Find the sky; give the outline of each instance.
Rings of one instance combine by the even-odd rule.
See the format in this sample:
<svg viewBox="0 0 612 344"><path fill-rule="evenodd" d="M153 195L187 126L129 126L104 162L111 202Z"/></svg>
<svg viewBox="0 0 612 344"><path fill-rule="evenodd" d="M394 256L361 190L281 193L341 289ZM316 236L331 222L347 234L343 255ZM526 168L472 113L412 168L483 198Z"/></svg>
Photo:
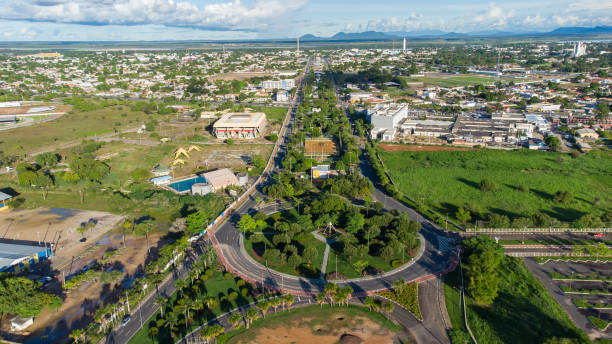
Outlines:
<svg viewBox="0 0 612 344"><path fill-rule="evenodd" d="M338 32L388 31L418 31L439 30L449 32L498 31L548 31L565 26L612 26L612 0L517 0L513 1L445 0L264 0L0 0L0 41L135 41L166 40L208 40L292 38L307 34L330 36Z"/></svg>

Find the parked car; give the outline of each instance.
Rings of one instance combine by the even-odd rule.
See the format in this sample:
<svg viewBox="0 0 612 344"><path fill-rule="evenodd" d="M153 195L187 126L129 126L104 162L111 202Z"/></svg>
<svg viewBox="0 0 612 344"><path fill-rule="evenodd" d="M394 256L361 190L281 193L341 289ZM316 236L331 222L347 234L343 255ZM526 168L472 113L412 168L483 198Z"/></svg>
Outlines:
<svg viewBox="0 0 612 344"><path fill-rule="evenodd" d="M121 325L122 327L126 325L131 319L131 316L130 315L126 315L122 320Z"/></svg>
<svg viewBox="0 0 612 344"><path fill-rule="evenodd" d="M596 238L601 238L603 237L603 233L593 233L592 236Z"/></svg>

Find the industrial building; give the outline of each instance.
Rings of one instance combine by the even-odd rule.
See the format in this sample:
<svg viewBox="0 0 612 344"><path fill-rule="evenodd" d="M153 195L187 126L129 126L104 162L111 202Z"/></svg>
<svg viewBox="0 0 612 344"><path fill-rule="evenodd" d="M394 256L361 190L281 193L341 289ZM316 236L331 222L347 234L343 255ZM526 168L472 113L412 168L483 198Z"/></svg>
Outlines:
<svg viewBox="0 0 612 344"><path fill-rule="evenodd" d="M229 138L253 139L259 136L263 131L267 123L266 115L263 113L256 112L258 113L228 113L222 116L213 126L213 134L218 138L224 139Z"/></svg>
<svg viewBox="0 0 612 344"><path fill-rule="evenodd" d="M51 250L50 248L34 245L30 245L7 243L0 243L0 272L13 272L18 273L27 267L31 267L40 261L47 259L51 257Z"/></svg>
<svg viewBox="0 0 612 344"><path fill-rule="evenodd" d="M0 192L0 211L5 210L9 209L8 208L6 204L6 201L12 198L13 196L7 194L1 191Z"/></svg>
<svg viewBox="0 0 612 344"><path fill-rule="evenodd" d="M392 141L396 134L397 129L401 121L408 117L408 105L404 104L379 104L369 109L368 108L366 116L373 127L371 131L371 135L372 139L381 139L384 141Z"/></svg>

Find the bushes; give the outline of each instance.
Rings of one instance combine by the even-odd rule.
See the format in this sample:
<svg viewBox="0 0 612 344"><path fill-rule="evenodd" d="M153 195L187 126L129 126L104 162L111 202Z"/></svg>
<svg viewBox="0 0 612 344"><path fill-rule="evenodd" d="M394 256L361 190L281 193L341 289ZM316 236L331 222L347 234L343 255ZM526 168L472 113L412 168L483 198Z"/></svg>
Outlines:
<svg viewBox="0 0 612 344"><path fill-rule="evenodd" d="M400 290L382 292L378 294L399 304L414 314L417 318L422 319L419 308L418 299L418 284L414 283L412 284L406 285L399 289Z"/></svg>
<svg viewBox="0 0 612 344"><path fill-rule="evenodd" d="M496 187L496 184L492 181L488 179L482 179L479 185L480 190L483 191L495 191Z"/></svg>

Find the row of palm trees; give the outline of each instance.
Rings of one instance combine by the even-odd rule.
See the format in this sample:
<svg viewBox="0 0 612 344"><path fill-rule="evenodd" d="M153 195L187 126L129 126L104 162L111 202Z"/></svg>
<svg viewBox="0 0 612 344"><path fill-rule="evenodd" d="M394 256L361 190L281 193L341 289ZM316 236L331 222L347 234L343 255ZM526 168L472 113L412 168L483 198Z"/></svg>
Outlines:
<svg viewBox="0 0 612 344"><path fill-rule="evenodd" d="M265 300L262 300L257 303L255 307L249 307L244 313L236 312L230 314L227 321L235 329L241 328L242 324L248 329L253 322L258 319L260 315L265 318L266 314L272 309L276 312L280 309L282 311L290 309L295 300L294 296L290 294L284 294L284 295ZM224 328L218 324L214 324L212 325L203 327L200 332L200 336L208 343L213 340L224 332Z"/></svg>

